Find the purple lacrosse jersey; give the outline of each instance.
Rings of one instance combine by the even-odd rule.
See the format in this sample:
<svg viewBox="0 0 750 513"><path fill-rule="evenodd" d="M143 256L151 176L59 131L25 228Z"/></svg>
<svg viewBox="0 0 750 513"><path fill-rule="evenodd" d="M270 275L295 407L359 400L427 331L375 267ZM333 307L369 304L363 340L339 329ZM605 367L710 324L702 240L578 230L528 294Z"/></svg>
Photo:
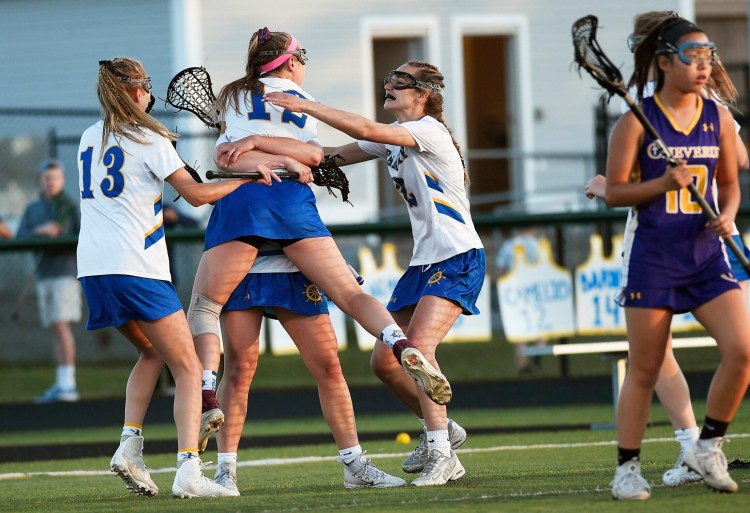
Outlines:
<svg viewBox="0 0 750 513"><path fill-rule="evenodd" d="M731 273L725 259L720 239L706 225L708 219L699 206L691 197L687 188L671 191L650 201L631 208L625 232L624 247L624 287L669 288L689 285L725 275L731 278ZM687 161L693 173L694 183L707 202L715 208L713 196L714 177L719 155L720 122L718 108L714 101L697 96L698 106L696 114L690 125L681 130L656 95L643 100L642 107L644 113L676 158ZM646 132L638 157L639 168L631 179L635 182L651 180L662 176L668 164L659 152L651 137Z"/></svg>

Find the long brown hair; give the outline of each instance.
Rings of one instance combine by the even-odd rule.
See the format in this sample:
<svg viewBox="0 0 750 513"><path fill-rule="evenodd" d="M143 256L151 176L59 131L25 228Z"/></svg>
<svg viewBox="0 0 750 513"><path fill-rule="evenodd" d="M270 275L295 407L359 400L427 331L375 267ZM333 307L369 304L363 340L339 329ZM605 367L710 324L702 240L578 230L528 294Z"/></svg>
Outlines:
<svg viewBox="0 0 750 513"><path fill-rule="evenodd" d="M157 120L139 108L131 98L130 91L143 86L142 82L131 82L127 79L139 80L147 78L143 65L138 61L131 58L120 57L110 60L100 61L98 73L97 94L102 109L104 126L102 137L101 157L110 134L124 137L138 143L144 143L145 129L149 129L161 136L173 141L177 139L177 134L169 130Z"/></svg>
<svg viewBox="0 0 750 513"><path fill-rule="evenodd" d="M637 42L634 49L635 63L634 71L629 83L629 87L636 86L638 98L642 98L646 83L653 78L656 82L654 91L658 91L663 87L664 77L663 73L659 68L656 53L660 35L662 31L677 20L682 20L677 13L670 11L650 11L636 16L634 20L634 31L632 36ZM738 93L717 53L715 63L712 68L710 77L706 84L705 88L711 98L733 107L737 103Z"/></svg>
<svg viewBox="0 0 750 513"><path fill-rule="evenodd" d="M266 27L255 32L251 37L248 48L246 67L244 76L229 83L221 89L216 102L216 108L222 118L229 106L238 112L240 97L244 92L249 90L261 92L262 85L259 81L261 74L260 67L274 60L277 56L269 55L259 56L259 51L286 51L292 38L290 34L283 32L270 32Z"/></svg>
<svg viewBox="0 0 750 513"><path fill-rule="evenodd" d="M434 118L443 124L449 132L454 146L458 153L464 168L464 181L467 186L469 183L469 177L465 170L465 162L459 145L454 136L452 131L445 122L443 115L444 100L441 93L422 90L428 93L428 98L425 107L425 113ZM427 62L418 60L409 60L405 64L418 70L412 75L419 81L437 85L442 89L444 88L444 77L436 66Z"/></svg>

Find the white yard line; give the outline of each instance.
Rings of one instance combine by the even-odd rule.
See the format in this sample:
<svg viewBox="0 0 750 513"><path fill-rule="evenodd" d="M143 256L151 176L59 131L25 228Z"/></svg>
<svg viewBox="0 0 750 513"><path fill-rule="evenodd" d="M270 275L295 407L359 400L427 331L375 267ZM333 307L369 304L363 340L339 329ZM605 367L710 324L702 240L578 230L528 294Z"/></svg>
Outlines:
<svg viewBox="0 0 750 513"><path fill-rule="evenodd" d="M614 439L610 441L548 444L514 445L506 445L483 448L474 448L458 449L456 453L463 454L524 450L558 449L579 448L605 446L613 446L617 443ZM21 472L0 474L0 480L19 479L40 476L65 477L88 476L103 476L113 474L108 470L72 470L68 471L55 471ZM309 456L294 458L270 458L237 462L237 467L262 467L280 465L306 463L316 463L328 461L336 461L336 456ZM374 459L387 458L403 458L411 454L410 452L367 454ZM659 443L674 442L674 438L669 437L643 439L643 443ZM168 473L175 473L175 466L148 470L151 474ZM750 432L737 434L727 435L728 439L750 437ZM215 468L215 465L210 465L206 468ZM576 492L572 490L564 493Z"/></svg>

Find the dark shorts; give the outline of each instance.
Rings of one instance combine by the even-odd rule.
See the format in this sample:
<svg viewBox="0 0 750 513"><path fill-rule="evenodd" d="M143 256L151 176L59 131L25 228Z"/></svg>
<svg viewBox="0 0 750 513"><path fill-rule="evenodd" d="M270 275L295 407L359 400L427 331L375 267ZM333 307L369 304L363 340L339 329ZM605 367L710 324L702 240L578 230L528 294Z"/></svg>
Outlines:
<svg viewBox="0 0 750 513"><path fill-rule="evenodd" d="M126 275L104 275L84 277L80 279L89 309L89 315L86 328L92 330L108 327L117 327L131 320L154 321L179 311L183 308L173 284L168 281L137 277Z"/></svg>
<svg viewBox="0 0 750 513"><path fill-rule="evenodd" d="M705 281L685 286L661 289L657 288L650 289L646 288L628 287L623 288L616 298L616 302L623 307L648 308L661 308L670 309L677 313L684 313L692 311L729 290L739 289L739 284L733 276L724 274Z"/></svg>
<svg viewBox="0 0 750 513"><path fill-rule="evenodd" d="M410 266L398 282L387 305L388 310L394 312L406 307L417 304L422 296L436 296L450 300L461 306L463 315L475 315L481 313L475 305L484 281L486 269L485 249L473 249L437 263L421 266Z"/></svg>

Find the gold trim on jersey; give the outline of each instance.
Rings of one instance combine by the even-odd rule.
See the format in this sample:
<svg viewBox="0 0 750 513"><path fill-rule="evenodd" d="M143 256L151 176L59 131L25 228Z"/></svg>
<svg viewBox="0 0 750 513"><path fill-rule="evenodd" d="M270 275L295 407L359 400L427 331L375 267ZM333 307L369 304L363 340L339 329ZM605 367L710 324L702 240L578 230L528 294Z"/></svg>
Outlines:
<svg viewBox="0 0 750 513"><path fill-rule="evenodd" d="M693 119L685 129L680 128L673 116L668 111L665 105L660 100L658 93L655 93L653 97L656 104L665 116L670 122L673 128L677 131L688 136L698 123L702 114L703 106L703 99L700 95L696 95L697 99L697 107L695 115Z"/></svg>

